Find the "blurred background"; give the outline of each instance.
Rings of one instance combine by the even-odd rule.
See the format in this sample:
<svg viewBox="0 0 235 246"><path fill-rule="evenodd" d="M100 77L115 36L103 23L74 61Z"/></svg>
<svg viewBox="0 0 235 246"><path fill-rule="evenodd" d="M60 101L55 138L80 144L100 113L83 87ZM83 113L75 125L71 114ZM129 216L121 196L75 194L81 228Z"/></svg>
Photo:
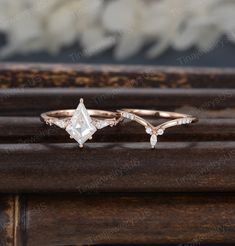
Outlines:
<svg viewBox="0 0 235 246"><path fill-rule="evenodd" d="M235 61L234 57L235 51L235 0L111 0L21 0L0 0L0 61L24 62L83 63L128 64L188 66L224 67L235 67Z"/></svg>

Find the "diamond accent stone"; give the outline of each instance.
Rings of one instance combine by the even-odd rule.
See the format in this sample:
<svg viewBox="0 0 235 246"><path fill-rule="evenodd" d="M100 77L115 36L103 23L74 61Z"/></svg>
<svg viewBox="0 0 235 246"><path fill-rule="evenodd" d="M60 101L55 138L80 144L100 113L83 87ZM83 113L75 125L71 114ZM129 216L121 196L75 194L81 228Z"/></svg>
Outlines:
<svg viewBox="0 0 235 246"><path fill-rule="evenodd" d="M192 119L188 118L187 121L188 124L192 123Z"/></svg>
<svg viewBox="0 0 235 246"><path fill-rule="evenodd" d="M164 134L164 130L162 129L160 129L157 131L158 135L163 135Z"/></svg>
<svg viewBox="0 0 235 246"><path fill-rule="evenodd" d="M122 116L128 119L133 120L135 119L135 115L131 113L127 112L122 112Z"/></svg>
<svg viewBox="0 0 235 246"><path fill-rule="evenodd" d="M149 127L146 128L146 133L151 135L152 133L152 129Z"/></svg>
<svg viewBox="0 0 235 246"><path fill-rule="evenodd" d="M154 147L155 149L155 147L157 143L157 136L154 134L153 134L150 139L150 143L153 149Z"/></svg>
<svg viewBox="0 0 235 246"><path fill-rule="evenodd" d="M129 117L132 121L133 120L135 119L135 116L132 114L130 114Z"/></svg>
<svg viewBox="0 0 235 246"><path fill-rule="evenodd" d="M122 116L126 118L127 118L128 113L124 112L122 112Z"/></svg>
<svg viewBox="0 0 235 246"><path fill-rule="evenodd" d="M98 120L100 121L95 121L93 122L97 129L102 129L112 124L108 121L104 120Z"/></svg>
<svg viewBox="0 0 235 246"><path fill-rule="evenodd" d="M184 118L183 120L183 124L187 124L187 118Z"/></svg>
<svg viewBox="0 0 235 246"><path fill-rule="evenodd" d="M178 123L180 125L188 124L192 123L192 119L188 118L183 118L179 120Z"/></svg>
<svg viewBox="0 0 235 246"><path fill-rule="evenodd" d="M178 120L178 125L182 125L187 124L187 118L182 118Z"/></svg>
<svg viewBox="0 0 235 246"><path fill-rule="evenodd" d="M83 100L81 99L79 104L66 128L66 130L70 135L70 137L74 139L79 143L80 147L84 146L83 145L87 140L92 138L93 134L97 131L96 127L92 124L92 120L84 104L83 105Z"/></svg>
<svg viewBox="0 0 235 246"><path fill-rule="evenodd" d="M66 124L65 120L55 119L57 120L54 120L53 124L63 129L66 128Z"/></svg>

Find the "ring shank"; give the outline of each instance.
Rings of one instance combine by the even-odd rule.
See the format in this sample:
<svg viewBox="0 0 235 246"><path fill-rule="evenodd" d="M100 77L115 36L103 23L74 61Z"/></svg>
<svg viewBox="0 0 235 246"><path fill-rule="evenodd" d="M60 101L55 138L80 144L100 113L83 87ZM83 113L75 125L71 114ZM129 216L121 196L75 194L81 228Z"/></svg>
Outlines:
<svg viewBox="0 0 235 246"><path fill-rule="evenodd" d="M139 116L156 117L162 118L175 119L189 117L195 118L196 121L196 117L191 116L191 115L180 113L164 111L151 110L139 109L130 109L126 108L128 109L121 109L124 111L135 114Z"/></svg>
<svg viewBox="0 0 235 246"><path fill-rule="evenodd" d="M195 117L191 115L180 113L164 111L153 110L137 109L132 109L126 108L119 111L122 112L126 112L135 115L134 120L139 123L145 127L149 127L153 129L166 129L175 126L181 125L184 120L188 120L186 122L194 123L198 121L199 120ZM145 117L143 116L150 117L154 117L170 119L172 119L155 127L142 117Z"/></svg>
<svg viewBox="0 0 235 246"><path fill-rule="evenodd" d="M75 110L68 109L66 110L61 110L51 111L41 114L41 118L44 120L46 120L50 118L71 118L73 115L75 111ZM89 115L93 117L104 118L115 118L119 115L117 113L108 111L101 110L97 110L91 109L89 110L88 111Z"/></svg>

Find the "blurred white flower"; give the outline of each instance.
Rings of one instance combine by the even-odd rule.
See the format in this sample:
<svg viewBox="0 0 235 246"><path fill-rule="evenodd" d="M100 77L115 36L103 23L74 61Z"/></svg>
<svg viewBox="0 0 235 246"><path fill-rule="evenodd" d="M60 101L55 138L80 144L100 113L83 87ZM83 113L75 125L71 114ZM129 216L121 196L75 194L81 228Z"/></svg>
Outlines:
<svg viewBox="0 0 235 246"><path fill-rule="evenodd" d="M142 27L144 17L146 13L146 6L142 0L116 0L107 5L104 11L102 19L102 23L106 31L113 35L117 36L117 40L115 52L115 57L118 59L123 59L127 57L131 56L138 52L143 46L145 41L143 31L143 25Z"/></svg>
<svg viewBox="0 0 235 246"><path fill-rule="evenodd" d="M0 31L6 34L8 42L0 51L0 57L5 57L17 53L26 53L43 50L53 53L59 52L63 47L71 45L77 42L84 48L83 55L92 55L103 51L114 46L114 56L118 59L123 59L138 53L145 45L149 47L146 54L147 57L152 58L157 57L170 47L179 50L183 50L195 47L204 52L212 49L224 34L233 42L235 42L235 0L148 0L69 0L66 1L62 0L0 0Z"/></svg>

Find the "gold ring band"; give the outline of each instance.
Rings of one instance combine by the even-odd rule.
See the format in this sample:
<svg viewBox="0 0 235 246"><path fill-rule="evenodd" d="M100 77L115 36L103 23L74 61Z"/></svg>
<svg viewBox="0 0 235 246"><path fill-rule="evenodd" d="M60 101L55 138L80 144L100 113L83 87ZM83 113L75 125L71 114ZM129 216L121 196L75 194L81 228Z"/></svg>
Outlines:
<svg viewBox="0 0 235 246"><path fill-rule="evenodd" d="M136 122L144 126L147 134L151 135L150 142L152 148L155 148L157 141L157 136L159 135L163 135L165 130L172 127L181 125L185 125L197 122L198 120L197 118L191 115L173 112L161 111L154 110L134 109L121 109L123 110L118 110L122 117ZM149 117L154 117L170 119L170 120L157 126L154 126L148 121L143 118L144 116Z"/></svg>

